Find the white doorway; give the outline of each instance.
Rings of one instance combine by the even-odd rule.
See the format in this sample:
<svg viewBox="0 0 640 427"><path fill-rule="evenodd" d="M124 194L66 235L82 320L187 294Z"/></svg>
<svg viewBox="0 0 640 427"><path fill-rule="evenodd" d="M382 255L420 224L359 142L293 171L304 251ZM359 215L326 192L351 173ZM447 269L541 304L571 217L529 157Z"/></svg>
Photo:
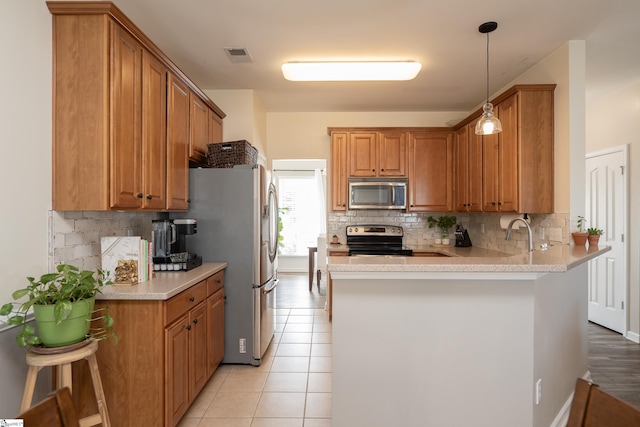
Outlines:
<svg viewBox="0 0 640 427"><path fill-rule="evenodd" d="M611 246L612 250L589 262L588 271L588 319L593 322L625 335L627 330L627 301L628 279L627 268L628 250L627 237L628 171L628 145L586 154L586 209L587 227L601 228L604 232L598 244Z"/></svg>
<svg viewBox="0 0 640 427"><path fill-rule="evenodd" d="M278 192L279 205L280 231L278 271L284 273L298 273L307 272L310 267L309 259L310 253L309 247L317 247L317 240L319 235L326 232L326 210L325 181L326 161L322 159L284 159L286 160L272 160L273 176Z"/></svg>

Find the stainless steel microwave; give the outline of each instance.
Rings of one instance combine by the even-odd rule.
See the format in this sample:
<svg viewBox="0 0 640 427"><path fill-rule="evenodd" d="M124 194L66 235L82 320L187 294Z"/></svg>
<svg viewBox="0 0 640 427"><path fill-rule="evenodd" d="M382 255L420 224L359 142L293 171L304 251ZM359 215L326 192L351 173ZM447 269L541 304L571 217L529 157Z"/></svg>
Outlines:
<svg viewBox="0 0 640 427"><path fill-rule="evenodd" d="M406 209L407 182L407 178L349 178L349 197L348 208L353 210L358 209L378 209L382 210L389 209Z"/></svg>

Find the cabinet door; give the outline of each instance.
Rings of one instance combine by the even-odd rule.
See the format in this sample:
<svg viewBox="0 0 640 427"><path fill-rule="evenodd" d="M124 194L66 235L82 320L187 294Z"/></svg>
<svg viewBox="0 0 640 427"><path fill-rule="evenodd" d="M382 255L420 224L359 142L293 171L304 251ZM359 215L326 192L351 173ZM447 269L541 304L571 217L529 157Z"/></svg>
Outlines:
<svg viewBox="0 0 640 427"><path fill-rule="evenodd" d="M208 139L207 143L219 143L223 141L223 121L213 110L209 109L208 132ZM205 154L208 154L208 147L206 147Z"/></svg>
<svg viewBox="0 0 640 427"><path fill-rule="evenodd" d="M113 25L111 69L112 77L112 95L110 117L111 138L110 145L110 208L139 208L142 204L141 137L142 47L132 36L118 25Z"/></svg>
<svg viewBox="0 0 640 427"><path fill-rule="evenodd" d="M449 132L416 132L409 134L409 211L418 212L447 212L452 210L453 204L452 164L453 144L453 135Z"/></svg>
<svg viewBox="0 0 640 427"><path fill-rule="evenodd" d="M204 301L189 311L190 330L189 328L189 379L190 389L189 402L193 401L197 395L207 382L208 378L209 366L207 354L208 337L207 336L207 306Z"/></svg>
<svg viewBox="0 0 640 427"><path fill-rule="evenodd" d="M373 177L377 176L377 133L373 132L365 133L349 133L349 147L348 151L349 159L349 176L360 177Z"/></svg>
<svg viewBox="0 0 640 427"><path fill-rule="evenodd" d="M208 347L208 375L211 376L224 357L224 289L220 289L209 297L207 301Z"/></svg>
<svg viewBox="0 0 640 427"><path fill-rule="evenodd" d="M379 134L378 143L378 159L379 169L378 176L401 177L406 176L406 158L407 154L406 145L406 132L383 132Z"/></svg>
<svg viewBox="0 0 640 427"><path fill-rule="evenodd" d="M189 130L189 92L185 84L170 73L168 77L167 135L167 209L174 210L188 210L188 152Z"/></svg>
<svg viewBox="0 0 640 427"><path fill-rule="evenodd" d="M166 385L165 392L165 415L166 425L175 426L189 406L189 332L190 327L188 313L176 320L171 326L165 328L165 381Z"/></svg>
<svg viewBox="0 0 640 427"><path fill-rule="evenodd" d="M456 132L454 142L454 209L459 212L467 212L469 208L469 134L469 127L465 125Z"/></svg>
<svg viewBox="0 0 640 427"><path fill-rule="evenodd" d="M518 93L497 104L497 114L502 124L503 131L498 134L499 145L498 158L498 180L499 202L499 211L504 212L517 212L519 207L518 200L519 177L518 162L518 102L517 104ZM522 161L530 161L527 158Z"/></svg>
<svg viewBox="0 0 640 427"><path fill-rule="evenodd" d="M475 121L467 125L469 138L468 155L468 174L469 184L468 188L469 194L467 203L469 212L481 212L483 208L482 190L483 182L483 139L481 135L475 135Z"/></svg>
<svg viewBox="0 0 640 427"><path fill-rule="evenodd" d="M209 133L208 127L209 121L209 107L195 94L190 91L190 128L189 151L189 158L196 162L205 164L207 162L206 158Z"/></svg>
<svg viewBox="0 0 640 427"><path fill-rule="evenodd" d="M143 201L143 209L161 210L166 208L166 198L167 170L166 163L167 155L166 132L167 80L167 70L162 63L145 50L143 56L143 86L142 109L142 159L144 196Z"/></svg>
<svg viewBox="0 0 640 427"><path fill-rule="evenodd" d="M348 133L332 133L331 138L331 199L332 205L331 209L334 211L347 211L348 193Z"/></svg>
<svg viewBox="0 0 640 427"><path fill-rule="evenodd" d="M482 184L483 180L482 175L482 136L475 135L475 121L470 124L464 126L457 131L454 142L454 210L461 212L479 212L483 210L482 199Z"/></svg>

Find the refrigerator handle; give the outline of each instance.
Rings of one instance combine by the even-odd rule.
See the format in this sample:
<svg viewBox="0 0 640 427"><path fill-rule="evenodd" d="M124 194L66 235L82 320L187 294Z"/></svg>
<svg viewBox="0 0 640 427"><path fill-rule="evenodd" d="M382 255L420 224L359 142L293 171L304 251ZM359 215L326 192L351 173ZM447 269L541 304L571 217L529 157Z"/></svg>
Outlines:
<svg viewBox="0 0 640 427"><path fill-rule="evenodd" d="M266 295L272 292L276 289L277 284L279 281L279 279L275 279L272 283L272 285L267 287L263 290L263 294Z"/></svg>

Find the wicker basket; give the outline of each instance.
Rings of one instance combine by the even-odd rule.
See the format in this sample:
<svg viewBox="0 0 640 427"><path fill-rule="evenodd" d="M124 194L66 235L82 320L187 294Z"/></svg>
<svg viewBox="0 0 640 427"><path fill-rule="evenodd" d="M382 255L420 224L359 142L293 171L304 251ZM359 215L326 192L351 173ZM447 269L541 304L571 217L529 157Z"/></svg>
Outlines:
<svg viewBox="0 0 640 427"><path fill-rule="evenodd" d="M208 144L208 163L210 167L219 168L231 168L236 165L245 165L243 164L254 165L257 163L257 151L250 143L245 140L239 140L241 141L236 141Z"/></svg>

